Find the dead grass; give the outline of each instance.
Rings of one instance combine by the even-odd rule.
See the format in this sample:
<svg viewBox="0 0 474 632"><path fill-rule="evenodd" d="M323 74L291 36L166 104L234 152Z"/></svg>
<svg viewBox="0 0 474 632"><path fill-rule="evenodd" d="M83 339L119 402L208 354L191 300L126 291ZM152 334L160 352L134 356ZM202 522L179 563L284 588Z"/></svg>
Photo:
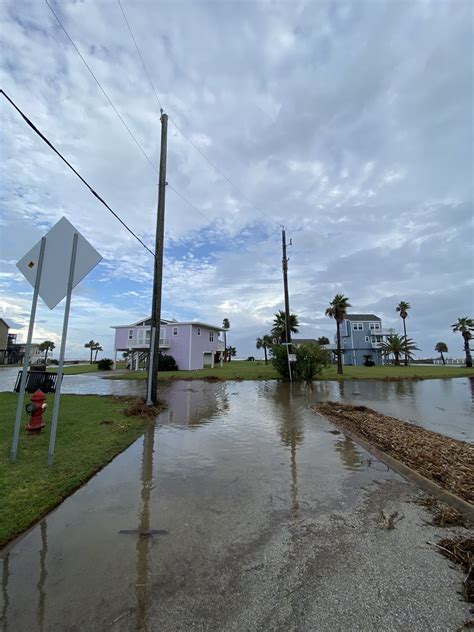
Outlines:
<svg viewBox="0 0 474 632"><path fill-rule="evenodd" d="M381 414L364 406L355 406L334 402L324 402L313 406L314 410L322 414L341 427L346 429L363 438L373 445L406 465L425 477L436 482L439 486L471 503L474 503L474 446L416 426Z"/></svg>
<svg viewBox="0 0 474 632"><path fill-rule="evenodd" d="M467 527L466 519L462 513L456 509L445 504L440 501L435 497L431 495L425 495L414 500L413 502L426 508L430 511L433 516L431 524L436 526L445 527L447 526L452 527L456 526Z"/></svg>
<svg viewBox="0 0 474 632"><path fill-rule="evenodd" d="M134 416L138 416L143 418L150 419L156 418L165 408L165 405L160 401L157 406L147 406L144 399L138 398L131 398L128 402L127 407L123 410L124 414L128 417Z"/></svg>
<svg viewBox="0 0 474 632"><path fill-rule="evenodd" d="M463 595L467 602L474 602L474 538L466 537L468 538L457 537L459 538L446 538L439 541L437 545L439 552L461 566L466 573L463 583Z"/></svg>

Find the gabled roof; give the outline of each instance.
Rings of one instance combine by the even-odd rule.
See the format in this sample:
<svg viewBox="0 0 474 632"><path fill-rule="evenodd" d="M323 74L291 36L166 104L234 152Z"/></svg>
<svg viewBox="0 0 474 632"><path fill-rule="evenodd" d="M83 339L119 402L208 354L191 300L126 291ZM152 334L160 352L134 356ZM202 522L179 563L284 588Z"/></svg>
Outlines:
<svg viewBox="0 0 474 632"><path fill-rule="evenodd" d="M346 320L353 321L381 321L381 318L373 314L347 314L345 318Z"/></svg>
<svg viewBox="0 0 474 632"><path fill-rule="evenodd" d="M10 329L10 327L8 323L2 318L0 318L0 322L3 322L8 329Z"/></svg>

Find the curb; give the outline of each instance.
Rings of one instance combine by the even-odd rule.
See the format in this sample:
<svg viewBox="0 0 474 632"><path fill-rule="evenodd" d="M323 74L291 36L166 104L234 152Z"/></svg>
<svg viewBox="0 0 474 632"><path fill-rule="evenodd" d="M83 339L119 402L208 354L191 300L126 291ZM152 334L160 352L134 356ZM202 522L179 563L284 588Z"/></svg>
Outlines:
<svg viewBox="0 0 474 632"><path fill-rule="evenodd" d="M436 483L420 474L402 462L396 459L351 431L346 429L336 421L316 411L319 415L328 420L340 429L347 436L352 439L368 452L383 462L391 469L399 474L404 478L424 490L429 492L440 500L460 511L468 520L474 523L474 505L454 494L444 489Z"/></svg>

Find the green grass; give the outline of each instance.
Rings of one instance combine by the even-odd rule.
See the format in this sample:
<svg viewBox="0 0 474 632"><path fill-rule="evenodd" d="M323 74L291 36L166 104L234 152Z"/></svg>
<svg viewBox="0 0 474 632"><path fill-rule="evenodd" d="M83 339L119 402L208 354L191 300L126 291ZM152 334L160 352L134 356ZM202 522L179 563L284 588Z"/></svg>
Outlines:
<svg viewBox="0 0 474 632"><path fill-rule="evenodd" d="M0 546L26 529L58 504L143 433L147 423L143 417L127 417L123 411L127 404L124 400L110 397L70 395L62 395L56 441L55 463L51 468L47 464L47 457L53 396L46 397L49 406L44 417L47 426L39 436L29 436L24 428L27 422L27 415L23 415L17 460L12 464L9 459L17 401L17 394L1 392L0 397ZM113 423L100 423L107 420Z"/></svg>
<svg viewBox="0 0 474 632"><path fill-rule="evenodd" d="M354 367L350 366L344 367L344 375L338 377L335 364L325 368L317 379L324 380L353 379L384 379L388 380L411 379L425 379L448 378L468 376L474 376L474 370L461 367L427 366L416 366ZM172 371L159 373L159 379L163 380L174 379L195 379L218 378L226 380L242 379L247 380L278 379L278 375L270 362L266 366L263 361L250 362L246 361L231 362L225 363L223 367L217 366L213 369L205 369L194 371ZM107 374L105 379L146 379L147 375L146 371L129 371L118 374Z"/></svg>
<svg viewBox="0 0 474 632"><path fill-rule="evenodd" d="M66 365L64 368L64 375L73 375L87 373L96 372L100 372L102 376L102 374L107 373L103 371L98 371L97 364L83 364L79 365ZM57 366L53 365L48 365L48 372L57 372ZM125 368L125 362L117 362L117 369Z"/></svg>

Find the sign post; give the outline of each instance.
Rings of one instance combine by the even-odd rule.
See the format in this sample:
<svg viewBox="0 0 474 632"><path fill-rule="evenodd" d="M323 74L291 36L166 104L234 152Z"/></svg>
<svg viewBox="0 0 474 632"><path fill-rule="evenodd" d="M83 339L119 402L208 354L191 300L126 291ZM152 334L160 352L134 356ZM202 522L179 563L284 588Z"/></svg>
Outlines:
<svg viewBox="0 0 474 632"><path fill-rule="evenodd" d="M20 426L23 409L26 380L30 357L31 344L33 332L38 298L42 272L46 242L46 236L41 239L38 260L36 267L34 282L34 290L26 345L21 379L20 384L18 401L14 429L14 433L11 451L11 460L13 463L16 459L18 447ZM35 268L35 262L31 259L27 264L30 269Z"/></svg>
<svg viewBox="0 0 474 632"><path fill-rule="evenodd" d="M34 291L28 336L15 423L11 460L16 461L27 371L38 296L42 298L51 311L66 297L57 382L53 411L52 424L48 457L49 465L53 463L63 369L72 290L100 261L102 257L68 220L63 216L35 246L18 261L17 268L34 287Z"/></svg>
<svg viewBox="0 0 474 632"><path fill-rule="evenodd" d="M63 370L66 342L72 291L75 266L77 250L78 237L78 233L74 233L69 273L67 293L62 332L60 352L57 374L57 384L55 394L52 417L50 440L48 454L48 465L52 465L54 458L55 440L56 436L60 398Z"/></svg>

